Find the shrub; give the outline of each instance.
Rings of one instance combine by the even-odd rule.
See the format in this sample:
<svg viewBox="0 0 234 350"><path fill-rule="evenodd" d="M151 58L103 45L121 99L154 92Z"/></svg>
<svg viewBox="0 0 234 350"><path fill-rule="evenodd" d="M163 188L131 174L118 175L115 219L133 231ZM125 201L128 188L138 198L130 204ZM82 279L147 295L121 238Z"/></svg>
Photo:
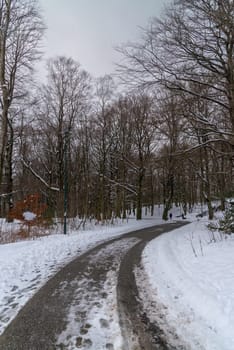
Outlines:
<svg viewBox="0 0 234 350"><path fill-rule="evenodd" d="M231 206L230 208L226 210L223 218L219 220L219 231L220 231L226 234L230 234L234 233L234 206Z"/></svg>
<svg viewBox="0 0 234 350"><path fill-rule="evenodd" d="M27 196L21 201L16 202L13 208L10 210L8 215L10 219L17 219L21 221L32 221L36 223L37 222L43 220L43 217L47 207L45 203L42 202L39 194L35 193Z"/></svg>

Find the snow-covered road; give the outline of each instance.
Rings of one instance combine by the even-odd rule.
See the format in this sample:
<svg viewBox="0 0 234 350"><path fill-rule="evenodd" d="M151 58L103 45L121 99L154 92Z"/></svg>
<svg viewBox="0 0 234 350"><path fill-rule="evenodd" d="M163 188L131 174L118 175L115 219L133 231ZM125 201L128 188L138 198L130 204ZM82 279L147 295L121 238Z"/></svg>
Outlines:
<svg viewBox="0 0 234 350"><path fill-rule="evenodd" d="M46 283L26 305L0 338L0 350L34 350L39 349L44 350L55 348L72 350L78 348L94 350L98 349L103 350L109 348L118 350L147 349L158 349L158 344L167 344L166 336L162 337L162 333L155 324L154 329L145 320L142 304L139 300L134 273L135 267L140 266L142 251L147 243L162 233L182 226L186 222L176 223L170 223L134 231L101 244L81 255L68 264Z"/></svg>
<svg viewBox="0 0 234 350"><path fill-rule="evenodd" d="M221 240L219 235L214 243L213 237L206 227L208 221L205 217L199 221L192 215L187 218L193 222L185 227L159 237L146 246L143 255L143 264L146 274L145 285L149 286L149 292L153 300L161 303L163 312L169 326L174 327L181 338L186 340L189 349L222 350L234 350L234 276L233 272L234 260L234 235ZM2 332L30 297L59 269L78 255L97 243L131 230L162 223L158 218L154 220L145 220L140 223L133 220L115 227L94 227L89 231L74 233L65 236L61 234L45 237L31 241L0 245L0 332ZM156 317L152 311L152 318Z"/></svg>
<svg viewBox="0 0 234 350"><path fill-rule="evenodd" d="M73 259L99 243L133 230L161 223L160 219L156 218L154 219L144 220L140 223L130 219L127 223L121 221L114 226L94 226L85 231L71 232L67 235L57 234L32 240L8 244L0 245L0 335L6 327L19 311L31 297L52 276L61 268Z"/></svg>

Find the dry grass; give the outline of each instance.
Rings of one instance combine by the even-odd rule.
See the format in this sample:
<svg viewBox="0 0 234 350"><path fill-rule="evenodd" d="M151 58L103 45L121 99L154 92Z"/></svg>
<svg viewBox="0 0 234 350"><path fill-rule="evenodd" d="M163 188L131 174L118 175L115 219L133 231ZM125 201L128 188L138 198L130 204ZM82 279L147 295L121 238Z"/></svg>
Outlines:
<svg viewBox="0 0 234 350"><path fill-rule="evenodd" d="M1 228L0 226L0 244L4 244L17 242L20 241L31 240L40 237L48 236L50 234L50 230L48 230L48 227L38 226L34 226L22 224L20 224L16 226L18 227L16 227L12 225L9 225L6 230L6 225L4 225L4 230L2 226Z"/></svg>

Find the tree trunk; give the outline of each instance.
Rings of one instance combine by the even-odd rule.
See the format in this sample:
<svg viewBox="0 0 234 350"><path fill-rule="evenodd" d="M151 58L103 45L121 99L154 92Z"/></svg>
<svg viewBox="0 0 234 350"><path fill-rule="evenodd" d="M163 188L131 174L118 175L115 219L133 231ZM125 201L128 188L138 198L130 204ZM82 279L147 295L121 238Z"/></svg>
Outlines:
<svg viewBox="0 0 234 350"><path fill-rule="evenodd" d="M136 218L137 220L141 220L142 218L142 187L144 176L144 169L140 169L139 172L138 177L138 181L137 198L137 208Z"/></svg>
<svg viewBox="0 0 234 350"><path fill-rule="evenodd" d="M13 187L12 168L13 168L12 164L13 144L14 132L11 123L9 123L9 138L6 149L6 162L5 166L6 172L6 179L7 205L7 218L8 222L11 222L12 220L10 213L12 208L13 208Z"/></svg>

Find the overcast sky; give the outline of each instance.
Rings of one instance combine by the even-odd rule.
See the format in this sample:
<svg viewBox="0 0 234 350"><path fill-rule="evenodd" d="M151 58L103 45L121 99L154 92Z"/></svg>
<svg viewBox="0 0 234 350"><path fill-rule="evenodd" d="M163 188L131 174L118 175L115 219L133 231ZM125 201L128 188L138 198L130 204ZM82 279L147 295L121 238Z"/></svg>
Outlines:
<svg viewBox="0 0 234 350"><path fill-rule="evenodd" d="M160 16L164 7L171 0L39 0L47 28L43 45L44 46L45 58L63 55L73 58L79 62L83 68L96 77L114 72L114 62L118 60L118 55L113 48L129 41L135 41L140 35L139 26L145 27L150 17Z"/></svg>

